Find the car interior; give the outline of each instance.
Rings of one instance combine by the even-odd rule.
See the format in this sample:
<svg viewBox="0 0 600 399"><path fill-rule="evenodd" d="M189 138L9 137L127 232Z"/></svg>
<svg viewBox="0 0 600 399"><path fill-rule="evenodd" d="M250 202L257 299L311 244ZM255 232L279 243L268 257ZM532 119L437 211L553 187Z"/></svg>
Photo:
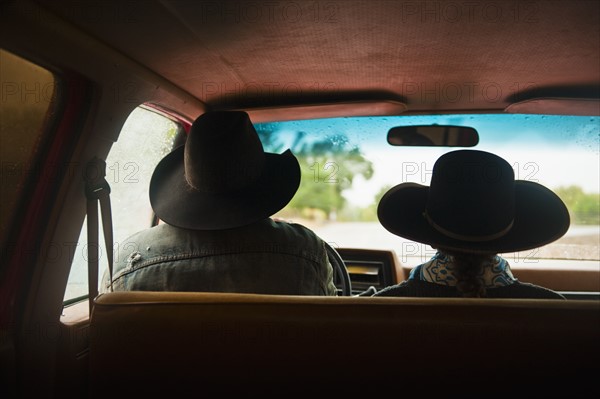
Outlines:
<svg viewBox="0 0 600 399"><path fill-rule="evenodd" d="M245 394L271 396L398 394L484 396L580 397L600 395L600 19L600 1L512 1L478 0L472 2L360 0L271 1L213 0L8 0L0 2L0 152L1 156L0 397L100 398L157 396L176 397ZM334 297L201 292L97 292L113 258L133 250L124 243L133 233L162 223L149 205L148 187L154 168L165 155L185 142L193 121L207 111L247 111L266 151L279 154L289 148L299 159L302 181L296 196L274 218L296 222L314 230L327 244L338 295ZM566 300L516 299L371 297L373 293L407 280L412 270L435 254L435 249L391 234L377 220L377 203L389 188L408 181L428 185L436 158L455 149L480 149L504 157L514 169L516 179L535 181L553 190L568 207L571 224L565 236L540 248L505 255L516 279L560 292ZM90 181L107 184L97 191Z"/></svg>

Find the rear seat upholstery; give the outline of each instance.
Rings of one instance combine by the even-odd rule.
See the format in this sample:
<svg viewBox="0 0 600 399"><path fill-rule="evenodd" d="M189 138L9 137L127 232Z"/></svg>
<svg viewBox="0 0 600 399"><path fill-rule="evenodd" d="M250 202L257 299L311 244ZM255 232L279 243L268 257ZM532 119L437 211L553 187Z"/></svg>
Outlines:
<svg viewBox="0 0 600 399"><path fill-rule="evenodd" d="M400 394L406 391L480 393L487 397L491 393L516 394L528 392L551 396L598 392L600 320L599 303L593 301L402 298L311 297L208 293L138 292L114 292L97 297L91 321L90 340L90 386L92 397L186 395L241 393L270 395L278 392L284 397L306 394L377 394L394 389Z"/></svg>

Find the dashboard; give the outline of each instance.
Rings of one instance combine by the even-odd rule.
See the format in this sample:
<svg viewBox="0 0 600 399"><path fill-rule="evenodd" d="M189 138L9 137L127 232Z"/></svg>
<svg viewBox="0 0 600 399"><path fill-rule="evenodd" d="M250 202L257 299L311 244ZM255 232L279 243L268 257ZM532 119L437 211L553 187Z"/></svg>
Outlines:
<svg viewBox="0 0 600 399"><path fill-rule="evenodd" d="M526 266L516 263L510 264L513 275L521 281L549 288L560 293L568 299L575 300L600 300L600 269L595 261L590 265L583 266L572 265L565 261L560 261L558 265L551 261L544 261L532 266ZM388 286L400 283L407 278L412 267L401 264L394 251L350 248L337 248L337 251L343 259L349 274L352 287L352 295L358 295L368 290L372 287L379 291Z"/></svg>
<svg viewBox="0 0 600 399"><path fill-rule="evenodd" d="M404 279L404 273L393 251L379 250L369 250L349 248L337 248L338 252L344 261L349 274L352 285L352 294L357 295L373 287L378 291L388 286L396 284Z"/></svg>

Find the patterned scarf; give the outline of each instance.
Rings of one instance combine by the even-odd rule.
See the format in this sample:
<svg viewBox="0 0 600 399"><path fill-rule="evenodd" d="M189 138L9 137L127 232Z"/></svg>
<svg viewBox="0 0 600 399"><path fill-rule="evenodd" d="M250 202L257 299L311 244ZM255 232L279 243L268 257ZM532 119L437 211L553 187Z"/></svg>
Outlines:
<svg viewBox="0 0 600 399"><path fill-rule="evenodd" d="M409 275L409 279L420 280L442 285L451 286L456 286L457 279L454 277L452 259L450 256L437 252L429 261L414 268ZM495 255L493 265L484 267L482 273L478 276L484 283L486 289L491 288L505 286L512 284L517 280L512 273L508 262L502 257Z"/></svg>

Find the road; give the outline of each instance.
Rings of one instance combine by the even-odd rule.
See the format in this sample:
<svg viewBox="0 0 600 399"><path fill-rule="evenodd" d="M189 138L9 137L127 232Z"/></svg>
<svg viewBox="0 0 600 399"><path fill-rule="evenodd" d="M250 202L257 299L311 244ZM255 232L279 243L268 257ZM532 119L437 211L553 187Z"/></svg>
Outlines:
<svg viewBox="0 0 600 399"><path fill-rule="evenodd" d="M427 245L413 242L394 235L385 230L378 222L345 222L314 224L307 221L306 225L314 230L320 236L335 247L350 247L380 249L392 249L396 251L400 260L417 257L426 260L436 252ZM540 248L515 254L507 254L507 258L546 258L567 259L600 260L600 226L594 226L572 226L562 238L550 244Z"/></svg>

